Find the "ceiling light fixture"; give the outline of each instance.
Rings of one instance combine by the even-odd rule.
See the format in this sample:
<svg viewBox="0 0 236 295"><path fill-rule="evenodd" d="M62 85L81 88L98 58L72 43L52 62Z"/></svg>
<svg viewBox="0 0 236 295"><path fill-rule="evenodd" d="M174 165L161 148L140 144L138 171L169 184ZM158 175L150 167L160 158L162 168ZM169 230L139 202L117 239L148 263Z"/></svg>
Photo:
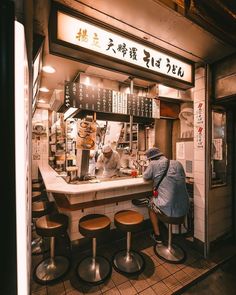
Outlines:
<svg viewBox="0 0 236 295"><path fill-rule="evenodd" d="M46 87L42 87L38 89L40 90L38 91L45 92L49 92L49 89Z"/></svg>
<svg viewBox="0 0 236 295"><path fill-rule="evenodd" d="M55 68L51 67L53 66L47 65L45 66L43 66L42 69L44 72L48 73L52 74L50 73L55 73L56 72Z"/></svg>
<svg viewBox="0 0 236 295"><path fill-rule="evenodd" d="M84 84L89 86L90 84L90 77L87 76L85 79L85 80Z"/></svg>

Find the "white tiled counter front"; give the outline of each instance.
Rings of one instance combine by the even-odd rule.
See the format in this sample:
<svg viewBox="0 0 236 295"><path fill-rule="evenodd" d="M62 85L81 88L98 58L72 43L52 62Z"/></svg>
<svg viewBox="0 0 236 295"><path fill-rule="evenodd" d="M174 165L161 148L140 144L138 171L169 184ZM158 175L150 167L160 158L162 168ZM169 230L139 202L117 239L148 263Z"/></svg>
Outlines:
<svg viewBox="0 0 236 295"><path fill-rule="evenodd" d="M45 185L47 192L65 195L71 208L67 210L59 208L58 209L69 216L69 226L68 233L71 241L78 240L81 236L78 231L78 220L83 216L92 213L96 213L105 214L113 221L114 212L124 209L129 209L133 208L131 200L127 200L127 196L137 194L144 193L143 197L147 196L147 193L151 192L152 188L152 181L145 181L141 178L121 178L116 180L106 181L95 183L68 184L63 178L59 176L55 170L50 167L47 163L45 163L38 166ZM145 219L148 218L147 209L145 208L139 208L135 207L136 210L144 214ZM93 201L98 201L109 199L109 204L95 205ZM86 202L87 204L85 209L77 208L79 209L73 209L77 206ZM115 202L111 205L112 199L113 197ZM92 202L90 207L87 202ZM126 197L122 202L122 196ZM120 197L118 203L116 197Z"/></svg>

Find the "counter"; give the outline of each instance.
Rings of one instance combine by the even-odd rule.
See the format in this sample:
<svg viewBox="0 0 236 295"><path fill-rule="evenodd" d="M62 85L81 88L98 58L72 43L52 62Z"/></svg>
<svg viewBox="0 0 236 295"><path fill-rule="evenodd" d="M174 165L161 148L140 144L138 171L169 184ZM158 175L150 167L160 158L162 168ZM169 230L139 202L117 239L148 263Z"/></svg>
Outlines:
<svg viewBox="0 0 236 295"><path fill-rule="evenodd" d="M135 198L142 198L151 194L152 188L152 181L144 181L142 177L138 178L126 177L118 177L117 179L105 180L101 180L97 183L88 182L88 181L75 184L69 184L53 169L46 163L39 165L39 170L43 179L46 189L49 194L55 201L59 211L68 214L70 221L68 233L71 240L75 240L81 237L78 231L78 220L84 215L92 213L98 213L105 214L113 220L114 213L123 209L130 209L133 207L131 200ZM139 208L135 207L135 210L141 211L148 219L147 208Z"/></svg>

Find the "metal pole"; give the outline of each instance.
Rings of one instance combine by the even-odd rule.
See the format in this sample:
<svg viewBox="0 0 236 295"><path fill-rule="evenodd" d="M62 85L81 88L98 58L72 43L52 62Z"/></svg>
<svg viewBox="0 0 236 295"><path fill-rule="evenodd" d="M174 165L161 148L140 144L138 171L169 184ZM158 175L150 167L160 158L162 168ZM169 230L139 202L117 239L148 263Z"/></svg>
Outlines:
<svg viewBox="0 0 236 295"><path fill-rule="evenodd" d="M50 240L50 257L51 259L50 264L50 268L54 268L56 267L55 264L55 259L54 261L55 255L55 237L51 237Z"/></svg>
<svg viewBox="0 0 236 295"><path fill-rule="evenodd" d="M54 259L55 255L55 237L51 237L50 240L50 255L51 259Z"/></svg>
<svg viewBox="0 0 236 295"><path fill-rule="evenodd" d="M92 238L92 268L95 269L96 265L96 238Z"/></svg>
<svg viewBox="0 0 236 295"><path fill-rule="evenodd" d="M170 224L168 224L168 250L172 249L171 248L172 240L172 225Z"/></svg>
<svg viewBox="0 0 236 295"><path fill-rule="evenodd" d="M131 245L131 232L127 232L127 255L130 251Z"/></svg>

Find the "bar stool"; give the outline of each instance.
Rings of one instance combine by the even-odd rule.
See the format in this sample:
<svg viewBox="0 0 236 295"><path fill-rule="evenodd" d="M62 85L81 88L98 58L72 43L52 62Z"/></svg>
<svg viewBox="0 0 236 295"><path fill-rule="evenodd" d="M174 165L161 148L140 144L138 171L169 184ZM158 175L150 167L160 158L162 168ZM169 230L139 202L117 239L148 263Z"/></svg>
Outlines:
<svg viewBox="0 0 236 295"><path fill-rule="evenodd" d="M43 182L43 180L41 179L32 179L32 184L40 183L41 185Z"/></svg>
<svg viewBox="0 0 236 295"><path fill-rule="evenodd" d="M115 270L121 273L128 274L138 274L143 271L145 266L145 262L143 256L139 253L131 249L131 233L137 231L141 228L144 219L141 214L135 211L129 210L123 210L116 213L114 217L114 222L117 228L123 231L127 232L127 248L123 250L116 252L113 257L113 266Z"/></svg>
<svg viewBox="0 0 236 295"><path fill-rule="evenodd" d="M92 256L86 257L79 262L76 269L77 274L79 279L84 282L89 284L96 285L103 283L111 274L112 269L109 261L105 257L101 256L97 256L96 251L96 240L99 235L108 233L110 227L111 221L107 216L100 214L90 214L83 217L79 220L79 232L85 237L92 238Z"/></svg>
<svg viewBox="0 0 236 295"><path fill-rule="evenodd" d="M43 185L42 183L32 183L32 190L34 191L42 189Z"/></svg>
<svg viewBox="0 0 236 295"><path fill-rule="evenodd" d="M33 191L32 194L32 203L36 202L41 201L42 197L42 195L41 191Z"/></svg>
<svg viewBox="0 0 236 295"><path fill-rule="evenodd" d="M40 202L36 202L32 203L32 215L33 223L35 226L36 219L48 214L52 212L54 207L54 202L38 201ZM48 251L49 250L49 246L41 236L38 236L33 239L31 243L31 253L34 255L43 254L43 253Z"/></svg>
<svg viewBox="0 0 236 295"><path fill-rule="evenodd" d="M68 259L63 256L55 256L55 237L65 234L68 226L68 216L58 213L46 215L39 218L36 222L36 231L38 235L45 237L50 237L50 257L43 260L35 267L34 272L34 278L38 283L45 284L52 282L60 278L68 272L70 263Z"/></svg>
<svg viewBox="0 0 236 295"><path fill-rule="evenodd" d="M181 263L185 260L186 256L186 252L179 246L175 244L172 243L172 224L181 226L185 221L186 216L176 217L169 217L165 215L158 213L158 219L164 223L168 224L168 241L167 245L163 244L156 244L154 247L154 251L157 256L163 260L168 262L178 264L176 263Z"/></svg>

